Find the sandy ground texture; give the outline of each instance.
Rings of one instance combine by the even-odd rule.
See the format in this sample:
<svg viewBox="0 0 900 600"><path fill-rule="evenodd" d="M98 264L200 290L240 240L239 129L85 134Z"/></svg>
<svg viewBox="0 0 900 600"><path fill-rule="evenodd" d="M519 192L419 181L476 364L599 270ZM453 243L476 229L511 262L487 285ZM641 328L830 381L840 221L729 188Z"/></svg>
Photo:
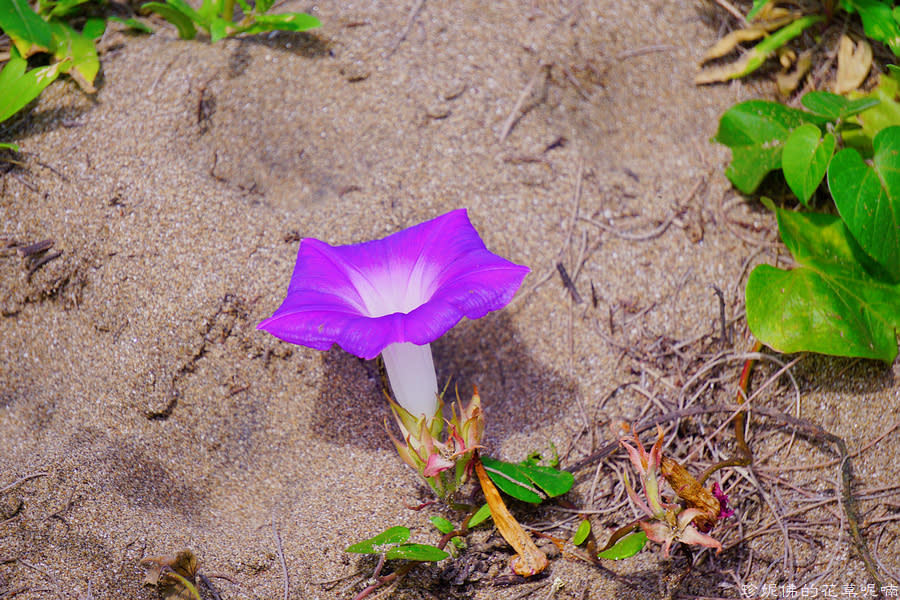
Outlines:
<svg viewBox="0 0 900 600"><path fill-rule="evenodd" d="M170 26L151 36L106 35L97 96L84 96L71 81L59 81L4 131L23 147L23 164L0 174L0 232L5 246L51 240L58 257L40 266L11 248L0 257L0 598L156 598L137 562L190 547L221 598L285 598L299 599L350 598L363 587L376 561L343 552L346 546L392 525L408 525L418 543L438 541L428 516L461 517L446 508L407 509L432 497L396 454L382 424L387 413L376 366L338 350L319 352L286 344L254 328L283 300L301 236L341 244L373 239L463 206L491 250L533 269L511 307L477 321L461 323L433 345L439 379L480 388L487 418L486 451L512 461L555 443L566 468L615 438L610 427L687 406L731 402L748 340L742 316L742 284L751 265L776 260L774 218L730 189L722 171L729 155L709 142L722 111L753 92L743 84L696 88L692 82L699 56L720 34L721 9L686 1L613 2L348 2L316 5L288 2L281 9L312 11L324 24L312 34L277 34L216 43L179 40ZM607 598L740 597L739 583L818 587L863 594L872 580L850 539L840 498L842 481L833 446L760 416L750 425L757 465L719 472L740 512L717 532L727 548L720 556L705 553L665 559L656 545L632 559L598 567L566 555L554 557L545 578L505 585L510 549L485 526L460 557L415 570L391 592L391 598ZM770 385L757 402L807 419L845 440L851 454L862 536L878 560L880 584L900 584L900 529L896 517L898 366L823 357L788 356L799 394L785 376ZM620 454L579 470L568 502L592 512L598 540L631 518L617 474L625 465ZM667 422L670 453L697 472L734 448L725 413ZM522 522L561 538L570 537L578 521L571 513L511 504ZM730 337L722 340L714 284L723 290ZM562 285L557 262L572 276L581 304ZM765 361L753 382L757 388L778 368ZM711 436L715 452L678 443Z"/></svg>

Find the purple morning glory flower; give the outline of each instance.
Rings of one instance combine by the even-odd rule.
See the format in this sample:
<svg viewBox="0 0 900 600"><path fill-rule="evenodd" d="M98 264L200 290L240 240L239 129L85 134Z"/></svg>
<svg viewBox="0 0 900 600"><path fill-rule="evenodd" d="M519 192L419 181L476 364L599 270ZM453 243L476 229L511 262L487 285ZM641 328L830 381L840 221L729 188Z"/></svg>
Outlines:
<svg viewBox="0 0 900 600"><path fill-rule="evenodd" d="M393 390L399 404L413 415L434 416L438 409L437 385L429 343L439 337L463 318L476 319L505 306L513 297L529 269L489 252L469 220L465 209L459 209L378 240L343 246L332 246L312 238L302 239L286 299L272 316L257 326L283 340L325 351L336 343L346 351L366 359L382 354Z"/></svg>

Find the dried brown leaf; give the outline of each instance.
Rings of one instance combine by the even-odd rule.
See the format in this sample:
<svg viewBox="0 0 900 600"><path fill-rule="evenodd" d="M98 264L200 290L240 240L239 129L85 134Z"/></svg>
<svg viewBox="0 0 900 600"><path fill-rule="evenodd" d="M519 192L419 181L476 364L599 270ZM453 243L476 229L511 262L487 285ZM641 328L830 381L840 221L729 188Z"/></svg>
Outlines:
<svg viewBox="0 0 900 600"><path fill-rule="evenodd" d="M702 512L693 521L701 531L707 531L717 523L720 510L720 502L710 491L706 489L679 463L663 455L661 463L661 472L675 492L681 499L685 500L689 508L696 508Z"/></svg>
<svg viewBox="0 0 900 600"><path fill-rule="evenodd" d="M833 91L838 94L843 94L857 89L865 80L871 68L873 56L873 50L866 40L862 40L856 45L848 35L842 35L838 53L838 66Z"/></svg>
<svg viewBox="0 0 900 600"><path fill-rule="evenodd" d="M743 76L748 70L750 63L755 57L750 53L746 53L741 58L734 62L718 66L706 68L702 70L696 75L694 80L695 84L700 85L718 82L723 82Z"/></svg>
<svg viewBox="0 0 900 600"><path fill-rule="evenodd" d="M195 577L197 572L198 562L191 550L183 550L175 555L143 558L139 565L146 567L145 585L152 585L157 587L164 600L192 600L196 598ZM189 588L181 578L190 583Z"/></svg>
<svg viewBox="0 0 900 600"><path fill-rule="evenodd" d="M806 75L809 71L812 65L812 52L808 50L801 53L797 59L793 70L788 72L780 73L776 75L776 81L779 91L782 96L788 96L796 90L800 82Z"/></svg>
<svg viewBox="0 0 900 600"><path fill-rule="evenodd" d="M728 34L721 39L709 49L701 60L701 64L713 59L722 57L733 51L739 44L760 39L764 37L770 32L780 28L790 23L794 20L794 16L790 15L776 20L756 23L746 28L733 31Z"/></svg>

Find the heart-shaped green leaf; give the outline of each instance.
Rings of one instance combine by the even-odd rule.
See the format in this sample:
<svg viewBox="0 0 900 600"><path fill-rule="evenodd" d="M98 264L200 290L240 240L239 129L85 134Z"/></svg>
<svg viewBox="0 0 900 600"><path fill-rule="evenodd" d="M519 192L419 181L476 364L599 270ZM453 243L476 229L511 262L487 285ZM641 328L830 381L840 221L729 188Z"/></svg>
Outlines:
<svg viewBox="0 0 900 600"><path fill-rule="evenodd" d="M801 103L812 113L826 118L831 121L844 120L851 116L858 114L877 105L880 101L876 98L866 97L852 100L831 92L823 91L812 91L802 96Z"/></svg>
<svg viewBox="0 0 900 600"><path fill-rule="evenodd" d="M385 558L389 560L394 559L401 559L425 562L432 561L436 562L448 557L449 553L434 546L423 544L414 544L413 543L397 545L386 552Z"/></svg>
<svg viewBox="0 0 900 600"><path fill-rule="evenodd" d="M387 551L392 546L406 542L410 536L410 530L402 526L394 526L368 539L349 546L345 551L347 552L367 554L379 554Z"/></svg>
<svg viewBox="0 0 900 600"><path fill-rule="evenodd" d="M782 167L785 179L791 189L805 207L809 200L825 176L829 162L834 152L836 141L835 136L829 132L822 136L821 131L817 126L809 123L800 126L791 132L784 146L782 157Z"/></svg>
<svg viewBox="0 0 900 600"><path fill-rule="evenodd" d="M893 126L880 131L873 141L874 153L873 166L869 166L854 149L844 149L834 157L828 171L828 184L838 210L859 245L895 278L900 279L900 126Z"/></svg>
<svg viewBox="0 0 900 600"><path fill-rule="evenodd" d="M624 537L611 547L603 552L598 553L598 558L617 560L628 558L635 555L642 550L647 540L647 534L642 530L640 530Z"/></svg>
<svg viewBox="0 0 900 600"><path fill-rule="evenodd" d="M753 334L763 343L781 352L811 351L831 355L871 358L892 362L897 353L896 331L900 328L900 285L891 282L881 268L869 258L856 242L845 224L836 216L813 213L796 213L777 208L776 214L782 239L800 267L785 272L768 265L757 266L750 274L746 288L747 321Z"/></svg>
<svg viewBox="0 0 900 600"><path fill-rule="evenodd" d="M822 124L826 122L824 118L802 111L790 108L778 103L760 100L750 100L733 106L721 116L718 131L714 140L732 149L732 160L726 169L726 175L735 187L747 194L754 192L768 172L782 167L782 152L784 144L793 130L805 123Z"/></svg>

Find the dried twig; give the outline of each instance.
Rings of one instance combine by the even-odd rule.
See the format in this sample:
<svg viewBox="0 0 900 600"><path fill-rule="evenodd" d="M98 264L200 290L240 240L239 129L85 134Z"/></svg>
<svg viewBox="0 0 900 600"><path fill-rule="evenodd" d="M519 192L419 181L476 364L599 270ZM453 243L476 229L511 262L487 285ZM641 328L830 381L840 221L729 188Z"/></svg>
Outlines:
<svg viewBox="0 0 900 600"><path fill-rule="evenodd" d="M284 555L280 536L279 535L275 523L274 515L273 514L271 521L272 532L276 542L277 550L282 569L284 586L284 591L283 596L284 600L288 600L290 584L289 586L289 576Z"/></svg>
<svg viewBox="0 0 900 600"><path fill-rule="evenodd" d="M23 477L0 489L0 494L4 493L14 488L24 482L35 478L47 476L50 474L46 472L38 472L36 473L30 474Z"/></svg>
<svg viewBox="0 0 900 600"><path fill-rule="evenodd" d="M523 89L503 125L499 138L500 143L504 142L511 130L513 126L519 117L519 112L528 97L536 86L542 73L545 77L548 71L549 65L543 62L538 65L529 81Z"/></svg>
<svg viewBox="0 0 900 600"><path fill-rule="evenodd" d="M387 57L392 56L399 46L406 38L414 23L417 15L424 6L425 0L418 0L409 13L406 25L397 37L389 50Z"/></svg>

